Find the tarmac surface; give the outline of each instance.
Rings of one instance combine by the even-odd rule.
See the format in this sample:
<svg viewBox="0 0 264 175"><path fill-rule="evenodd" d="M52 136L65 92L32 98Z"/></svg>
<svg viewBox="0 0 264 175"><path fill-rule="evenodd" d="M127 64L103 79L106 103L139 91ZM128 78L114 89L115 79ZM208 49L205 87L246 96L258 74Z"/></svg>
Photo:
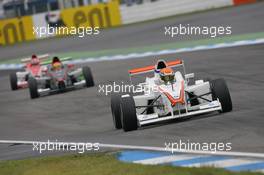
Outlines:
<svg viewBox="0 0 264 175"><path fill-rule="evenodd" d="M164 142L173 142L186 141L204 143L217 142L232 143L232 151L251 152L263 153L264 147L264 131L263 127L264 121L264 95L263 91L264 83L263 77L264 73L263 64L264 44L193 52L160 56L168 61L179 57L185 61L187 72L194 72L198 78L224 78L227 82L233 101L233 112L222 114L215 113L197 116L187 120L181 120L145 127L135 131L126 133L121 130L114 130L110 107L110 97L98 92L99 85L112 83L114 81L128 81L127 69L154 64L157 58L149 57L118 61L93 62L89 64L93 72L96 85L95 87L41 98L33 100L30 99L28 89L15 91L10 91L8 71L0 72L0 140L36 140L43 141L54 140L69 142L97 142L102 143L165 147ZM204 23L208 25L217 24L233 24L236 33L245 33L263 31L264 26L263 19L263 12L264 3L259 3L251 5L224 9L174 18L165 19L151 23L138 24L105 31L105 36L96 40L93 46L88 46L91 41L85 40L74 41L70 38L45 40L12 47L0 48L1 58L25 55L30 55L32 50L44 52L51 51L82 50L88 49L95 50L95 44L101 48L117 48L144 45L160 41L165 42L170 39L162 39L163 32L161 26L168 24L175 24L175 20L198 24ZM18 159L39 154L33 151L31 146L17 145L0 145L0 159ZM119 37L116 41L117 33L127 37ZM87 46L83 44L87 42Z"/></svg>
<svg viewBox="0 0 264 175"><path fill-rule="evenodd" d="M225 78L227 82L233 101L233 112L222 114L215 113L207 115L201 115L184 121L180 120L142 128L136 131L126 133L121 130L115 130L113 126L110 107L110 98L99 92L99 85L112 83L114 81L128 81L127 69L154 63L156 59L147 57L146 58L100 63L90 63L96 82L96 87L55 95L45 97L33 100L30 99L28 89L16 91L10 91L8 76L4 73L0 78L1 83L0 86L0 138L3 140L33 140L46 141L50 140L54 141L97 142L101 143L149 146L156 146L163 147L166 142L173 142L186 141L204 143L217 142L232 143L232 151L251 152L263 152L264 148L264 132L263 128L264 120L264 111L263 107L264 99L263 89L264 85L263 76L264 72L263 67L264 63L263 54L264 44L258 45L202 51L172 55L166 55L161 57L170 60L177 58L182 58L185 62L187 68L187 72L195 72L197 77L204 78ZM17 158L30 154L37 154L31 151L32 147L29 147L25 150L23 146L14 146L0 145L0 159Z"/></svg>

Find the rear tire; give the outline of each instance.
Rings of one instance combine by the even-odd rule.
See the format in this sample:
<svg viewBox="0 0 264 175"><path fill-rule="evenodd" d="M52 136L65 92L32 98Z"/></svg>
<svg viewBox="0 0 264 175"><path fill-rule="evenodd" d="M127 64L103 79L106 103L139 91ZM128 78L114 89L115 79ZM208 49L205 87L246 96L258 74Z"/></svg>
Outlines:
<svg viewBox="0 0 264 175"><path fill-rule="evenodd" d="M86 82L86 87L90 87L94 86L94 82L92 73L90 68L86 66L82 68L84 78Z"/></svg>
<svg viewBox="0 0 264 175"><path fill-rule="evenodd" d="M111 108L113 120L114 125L116 129L120 129L122 128L121 115L121 95L119 94L113 93L111 96Z"/></svg>
<svg viewBox="0 0 264 175"><path fill-rule="evenodd" d="M35 78L31 77L30 77L28 81L28 85L31 99L34 99L39 97L38 88L37 82Z"/></svg>
<svg viewBox="0 0 264 175"><path fill-rule="evenodd" d="M212 96L213 100L219 99L220 102L222 106L222 111L219 112L223 112L223 113L232 111L232 102L230 94L228 88L224 79L215 79L217 80L213 80L210 82L211 86Z"/></svg>
<svg viewBox="0 0 264 175"><path fill-rule="evenodd" d="M137 130L138 127L137 122L137 118L135 104L133 97L129 95L129 96L121 98L121 118L123 130L126 132L128 131Z"/></svg>
<svg viewBox="0 0 264 175"><path fill-rule="evenodd" d="M15 72L14 72L10 74L10 82L11 90L13 90L13 91L18 89L17 82L17 76Z"/></svg>

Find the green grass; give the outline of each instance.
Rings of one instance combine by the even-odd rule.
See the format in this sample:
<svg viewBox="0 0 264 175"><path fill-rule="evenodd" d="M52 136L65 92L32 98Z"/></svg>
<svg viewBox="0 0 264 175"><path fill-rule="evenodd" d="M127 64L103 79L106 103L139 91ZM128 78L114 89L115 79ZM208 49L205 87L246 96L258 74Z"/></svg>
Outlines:
<svg viewBox="0 0 264 175"><path fill-rule="evenodd" d="M147 52L150 51L158 51L168 49L178 49L182 48L199 46L204 45L209 45L227 42L232 42L244 40L251 40L260 38L264 38L264 32L260 32L258 33L251 33L238 35L234 35L222 37L213 38L198 40L189 41L175 42L162 44L152 45L147 46L143 47L124 48L120 49L112 49L93 51L84 51L72 52L54 53L54 55L61 57L72 57L73 59L88 58L92 57L95 58L103 56L111 56L120 54L141 53ZM19 63L21 58L12 58L14 59L10 59L7 61L0 61L0 64L4 64Z"/></svg>
<svg viewBox="0 0 264 175"><path fill-rule="evenodd" d="M3 175L69 175L168 175L173 175L177 174L182 175L235 175L261 175L261 173L252 173L246 172L236 173L227 171L222 169L208 168L190 168L174 167L166 165L159 165L155 166L149 165L141 165L137 164L125 163L118 161L114 155L109 153L106 154L100 153L96 154L71 155L61 156L53 156L37 158L33 158L24 160L18 160L4 161L0 162L0 174Z"/></svg>

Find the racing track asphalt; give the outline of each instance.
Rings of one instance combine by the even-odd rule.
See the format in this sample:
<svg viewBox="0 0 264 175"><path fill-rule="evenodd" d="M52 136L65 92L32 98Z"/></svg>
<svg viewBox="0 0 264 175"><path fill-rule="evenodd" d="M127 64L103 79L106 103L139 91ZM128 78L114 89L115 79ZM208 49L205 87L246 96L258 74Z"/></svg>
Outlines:
<svg viewBox="0 0 264 175"><path fill-rule="evenodd" d="M12 92L9 87L8 72L0 72L0 140L39 140L44 141L51 140L85 142L98 142L116 144L123 144L164 147L164 142L176 142L180 139L195 142L232 142L233 151L252 152L264 152L264 132L263 128L264 120L264 96L263 92L264 82L263 78L264 52L264 44L259 45L248 46L184 53L173 55L165 55L161 57L171 59L177 57L183 58L186 64L187 72L195 72L197 77L208 78L218 78L222 77L226 79L233 99L234 108L232 112L220 115L211 114L197 117L184 121L178 121L158 126L152 126L128 133L114 129L111 116L109 98L99 93L97 87L30 100L27 89ZM71 38L44 40L0 49L2 59L19 56L30 55L32 50L36 52L68 51L70 47L73 51L84 50L92 50L110 48L117 48L133 46L141 46L153 43L173 41L163 36L162 26L166 24L175 24L175 18L178 22L194 24L232 24L235 34L263 31L263 2L256 4L232 8L228 8L196 14L167 19L117 28L116 30L106 30L102 38L93 39L75 40ZM128 80L127 69L152 64L156 58L147 58L107 62L90 63L97 85L110 83L114 81ZM31 151L32 146L15 145L17 146L0 145L0 159L15 159L38 154ZM118 34L122 36L116 39Z"/></svg>
<svg viewBox="0 0 264 175"><path fill-rule="evenodd" d="M98 92L98 87L45 97L34 100L30 100L28 90L23 90L12 92L9 87L7 76L1 76L0 95L0 138L8 140L39 140L44 141L51 140L85 142L96 142L114 144L123 144L147 146L156 146L163 147L165 142L180 142L178 140L194 142L232 142L232 151L253 152L263 152L264 148L264 132L263 128L264 120L264 111L263 107L264 99L263 89L264 85L263 76L264 72L263 68L264 62L263 56L264 44L259 45L202 51L161 56L170 60L176 57L183 58L187 68L187 72L195 72L197 77L210 78L225 78L229 87L233 102L234 110L229 113L219 115L212 114L200 116L187 120L170 122L166 124L150 126L136 131L126 133L121 130L115 130L113 127L110 108L109 98ZM90 63L96 81L96 85L110 83L114 81L124 81L128 80L127 69L154 63L156 59L147 57L146 58L100 63ZM31 151L32 147L18 146L9 147L6 145L0 145L0 159L19 158L28 155L36 154Z"/></svg>

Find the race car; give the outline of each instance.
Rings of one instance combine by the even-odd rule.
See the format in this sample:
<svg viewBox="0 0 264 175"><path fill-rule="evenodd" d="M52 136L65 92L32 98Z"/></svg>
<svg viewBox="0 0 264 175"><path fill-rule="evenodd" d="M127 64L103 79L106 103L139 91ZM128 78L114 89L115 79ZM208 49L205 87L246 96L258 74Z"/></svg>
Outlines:
<svg viewBox="0 0 264 175"><path fill-rule="evenodd" d="M28 82L29 91L31 99L37 98L41 96L57 93L75 89L77 88L90 87L94 86L94 82L93 78L92 73L89 67L85 66L81 68L74 68L77 67L73 64L67 64L62 62L58 57L54 57L51 64L47 65L45 72L45 76L37 77L29 77Z"/></svg>
<svg viewBox="0 0 264 175"><path fill-rule="evenodd" d="M185 73L184 60L178 60L167 62L160 60L154 66L150 66L129 70L130 80L132 84L132 77L136 75L141 75L147 73L154 73L154 77L146 77L145 82L138 84L143 87L142 89L142 93L137 95L130 92L125 94L119 93L120 94L115 93L111 95L111 108L114 125L117 130L123 128L124 131L129 131L136 130L137 128L142 126L160 122L189 116L190 117L201 114L217 111L221 113L232 111L232 100L228 88L224 79L206 80L194 80L194 73L187 74Z"/></svg>
<svg viewBox="0 0 264 175"><path fill-rule="evenodd" d="M41 62L49 58L49 55L47 54L38 56L36 55L32 55L31 58L27 58L21 59L21 62L25 65L23 66L24 70L25 71L17 72L12 72L10 75L10 82L11 90L16 90L26 88L28 87L28 82L29 77L38 77L42 76L43 72L44 71L42 71L45 66L42 65Z"/></svg>

